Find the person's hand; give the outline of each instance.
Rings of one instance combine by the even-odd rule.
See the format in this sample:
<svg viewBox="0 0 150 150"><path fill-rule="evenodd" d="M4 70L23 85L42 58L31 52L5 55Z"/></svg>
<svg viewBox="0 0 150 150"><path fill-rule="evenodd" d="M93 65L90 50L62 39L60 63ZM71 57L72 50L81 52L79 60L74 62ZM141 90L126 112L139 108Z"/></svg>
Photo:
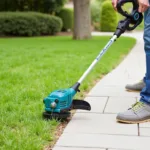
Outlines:
<svg viewBox="0 0 150 150"><path fill-rule="evenodd" d="M144 12L148 9L149 5L149 0L138 0L139 6L139 7L138 11L142 13L143 12Z"/></svg>
<svg viewBox="0 0 150 150"><path fill-rule="evenodd" d="M117 11L117 8L116 8L118 0L112 0L112 4L115 10Z"/></svg>

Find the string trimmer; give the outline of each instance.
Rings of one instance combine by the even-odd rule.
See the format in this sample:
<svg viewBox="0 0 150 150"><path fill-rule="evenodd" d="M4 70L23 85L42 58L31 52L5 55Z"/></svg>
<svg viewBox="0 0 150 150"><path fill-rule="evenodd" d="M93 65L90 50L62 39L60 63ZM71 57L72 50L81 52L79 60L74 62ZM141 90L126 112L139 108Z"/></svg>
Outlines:
<svg viewBox="0 0 150 150"><path fill-rule="evenodd" d="M134 29L142 22L143 18L143 17L142 13L139 13L138 10L138 4L136 0L119 0L117 6L117 10L119 13L125 17L125 19L120 21L118 24L117 28L113 36L102 50L95 59L89 67L84 73L78 81L71 87L66 89L62 89L54 91L47 97L43 100L43 101L45 105L45 112L43 113L43 117L47 119L57 118L58 119L65 119L70 116L70 112L73 108L74 109L91 110L91 107L89 103L83 100L81 100L73 99L76 93L80 91L79 88L81 84L86 77L91 71L97 63L102 57L106 52L111 45L113 44L116 39L120 37L120 35L124 33L126 30L129 31L133 30ZM125 3L132 3L133 7L131 13L129 13L123 10L122 7Z"/></svg>

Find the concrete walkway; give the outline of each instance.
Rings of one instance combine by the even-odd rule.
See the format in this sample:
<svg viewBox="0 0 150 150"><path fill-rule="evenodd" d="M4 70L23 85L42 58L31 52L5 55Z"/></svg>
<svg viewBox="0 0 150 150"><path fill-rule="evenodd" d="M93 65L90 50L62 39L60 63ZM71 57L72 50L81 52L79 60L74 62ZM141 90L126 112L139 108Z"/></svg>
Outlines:
<svg viewBox="0 0 150 150"><path fill-rule="evenodd" d="M129 54L119 66L107 75L95 85L91 91L87 94L86 100L90 102L92 109L90 112L84 111L77 111L70 122L65 129L64 132L57 142L53 150L150 150L150 123L136 124L122 124L116 122L116 114L121 111L128 109L131 105L139 99L139 93L127 92L124 87L128 83L133 83L142 79L145 73L145 57L143 47L142 32L140 33L134 32L136 33L124 34L125 35L135 37L137 41L136 45ZM99 33L93 33L93 35L102 35ZM112 35L112 33L105 33L105 35Z"/></svg>

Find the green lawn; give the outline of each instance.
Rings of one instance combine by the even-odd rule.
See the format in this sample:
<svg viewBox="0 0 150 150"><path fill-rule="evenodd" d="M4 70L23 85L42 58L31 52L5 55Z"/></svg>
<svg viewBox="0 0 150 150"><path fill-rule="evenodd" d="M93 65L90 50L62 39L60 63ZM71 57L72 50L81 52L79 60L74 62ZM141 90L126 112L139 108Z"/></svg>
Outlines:
<svg viewBox="0 0 150 150"><path fill-rule="evenodd" d="M75 41L70 38L72 37L41 37L37 38L10 38L0 39L0 115L0 150L39 150L48 145L54 140L54 132L59 122L54 121L44 121L41 116L44 108L43 102L43 98L47 96L52 91L56 89L69 87L75 83L87 68L110 38L111 37L95 37L91 40ZM86 79L81 88L81 92L78 97L84 96L85 91L89 90L96 80L107 73L117 65L131 49L135 43L135 39L129 38L121 37L109 50Z"/></svg>

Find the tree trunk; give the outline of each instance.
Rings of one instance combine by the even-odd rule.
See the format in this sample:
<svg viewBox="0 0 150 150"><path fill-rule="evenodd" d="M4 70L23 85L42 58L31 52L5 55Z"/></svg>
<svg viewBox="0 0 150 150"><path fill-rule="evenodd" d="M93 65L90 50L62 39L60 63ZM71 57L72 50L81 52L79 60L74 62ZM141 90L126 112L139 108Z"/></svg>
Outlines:
<svg viewBox="0 0 150 150"><path fill-rule="evenodd" d="M90 7L90 0L76 0L72 1L74 2L74 29L73 38L76 39L87 39L91 38L91 22Z"/></svg>

